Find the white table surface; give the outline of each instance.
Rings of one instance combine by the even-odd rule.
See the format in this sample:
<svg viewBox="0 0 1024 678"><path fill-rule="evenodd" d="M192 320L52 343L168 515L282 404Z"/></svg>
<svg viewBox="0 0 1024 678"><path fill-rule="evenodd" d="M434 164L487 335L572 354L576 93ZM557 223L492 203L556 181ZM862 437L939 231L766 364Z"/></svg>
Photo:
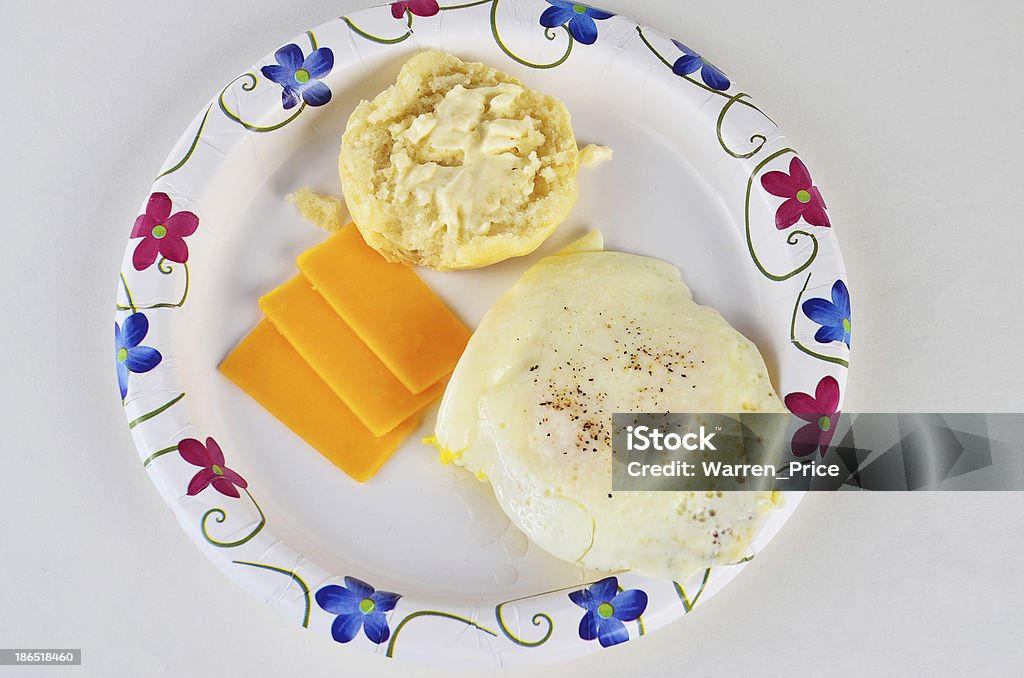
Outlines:
<svg viewBox="0 0 1024 678"><path fill-rule="evenodd" d="M361 4L358 0L115 2L38 2L7 0L0 11L0 96L2 115L0 312L0 413L3 465L0 475L0 647L82 647L83 667L34 669L53 676L410 675L408 666L350 652L298 628L243 593L215 570L180 531L140 467L114 393L110 319L116 272L139 200L173 141L212 92L276 44ZM688 40L741 82L792 138L824 187L847 263L858 321L847 405L849 411L1023 411L1024 309L1020 292L1024 223L1017 211L1024 180L1023 89L1020 84L1024 3L948 2L801 0L714 3L608 0L603 5ZM791 675L1014 675L1024 659L1024 494L810 495L783 533L737 580L696 614L638 641L557 669L564 676Z"/></svg>

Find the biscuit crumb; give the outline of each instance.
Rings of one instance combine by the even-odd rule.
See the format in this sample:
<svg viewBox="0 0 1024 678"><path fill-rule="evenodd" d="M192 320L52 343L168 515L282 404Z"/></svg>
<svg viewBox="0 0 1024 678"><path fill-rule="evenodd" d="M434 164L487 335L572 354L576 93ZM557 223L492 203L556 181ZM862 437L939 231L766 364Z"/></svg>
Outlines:
<svg viewBox="0 0 1024 678"><path fill-rule="evenodd" d="M302 187L287 195L286 200L297 208L304 219L321 230L333 233L340 231L349 221L347 210L342 200L326 194L317 193L306 187Z"/></svg>

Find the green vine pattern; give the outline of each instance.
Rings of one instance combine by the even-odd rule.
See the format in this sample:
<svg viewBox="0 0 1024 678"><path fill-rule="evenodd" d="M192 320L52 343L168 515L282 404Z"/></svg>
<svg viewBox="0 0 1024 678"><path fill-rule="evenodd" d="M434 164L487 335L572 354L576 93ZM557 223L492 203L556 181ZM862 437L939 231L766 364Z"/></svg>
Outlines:
<svg viewBox="0 0 1024 678"><path fill-rule="evenodd" d="M199 126L190 146L182 159L174 165L156 176L154 180L158 180L179 170L186 164L193 154L197 146L213 105L212 102L207 108L203 116Z"/></svg>
<svg viewBox="0 0 1024 678"><path fill-rule="evenodd" d="M412 13L407 10L407 30L403 35L393 38L386 38L372 34L360 28L350 19L346 16L341 17L352 32L367 40L380 44L384 44L388 45L401 43L413 35L413 24L414 18Z"/></svg>
<svg viewBox="0 0 1024 678"><path fill-rule="evenodd" d="M750 212L751 197L754 181L766 165L777 158L789 153L796 154L795 150L787 147L777 151L764 158L752 171L747 181L744 212L746 241L749 253L754 264L765 277L777 282L783 281L797 275L808 268L818 255L819 249L819 244L816 236L804 230L798 230L790 231L785 242L792 246L798 245L804 237L812 242L813 248L809 257L801 264L792 270L778 274L770 272L762 263L758 257L752 242Z"/></svg>
<svg viewBox="0 0 1024 678"><path fill-rule="evenodd" d="M385 654L389 659L394 656L395 647L400 633L408 623L417 618L424 617L437 617L457 621L479 630L491 636L497 637L497 633L476 623L472 620L452 613L430 610L420 610L409 614L400 621L396 626L387 645Z"/></svg>
<svg viewBox="0 0 1024 678"><path fill-rule="evenodd" d="M203 516L201 522L201 529L204 539L210 544L216 547L223 548L231 548L239 546L246 543L255 537L266 526L266 518L259 505L246 488L244 491L258 511L260 518L255 528L245 535L237 540L227 542L218 540L211 536L208 530L208 521L211 515L216 523L221 524L225 522L227 515L225 510L221 508L212 508L206 511Z"/></svg>
<svg viewBox="0 0 1024 678"><path fill-rule="evenodd" d="M225 100L225 96L231 87L236 83L243 80L240 88L244 92L250 92L254 90L259 82L259 78L255 73L250 71L242 74L234 79L225 86L220 93L217 100L220 109L225 116L250 131L260 133L272 132L285 126L299 117L308 106L304 100L293 113L282 121L266 126L257 125L249 121L244 120L239 114L231 110ZM318 43L312 31L306 31L306 35L313 50L318 49Z"/></svg>
<svg viewBox="0 0 1024 678"><path fill-rule="evenodd" d="M311 608L310 593L310 589L303 579L293 571L266 564L237 560L232 560L233 563L266 570L290 577L300 588L303 592L304 604L304 613L302 623L302 628L308 628Z"/></svg>
<svg viewBox="0 0 1024 678"><path fill-rule="evenodd" d="M133 300L130 290L123 272L119 273L121 283L125 293L128 306L126 307L115 302L116 310L130 310L134 313L138 312L138 309Z"/></svg>
<svg viewBox="0 0 1024 678"><path fill-rule="evenodd" d="M120 279L128 302L127 306L117 303L115 305L117 310L137 312L143 310L149 310L167 308L181 308L187 300L190 289L190 273L187 263L181 263L185 275L184 288L181 298L176 302L164 302L138 306L134 300L124 274L120 273ZM161 257L157 264L158 271L164 275L171 275L175 269L166 259Z"/></svg>
<svg viewBox="0 0 1024 678"><path fill-rule="evenodd" d="M768 139L763 134L755 134L750 137L750 142L756 145L751 150L743 153L733 150L725 141L723 135L722 130L725 119L729 111L733 105L742 100L749 97L748 93L740 92L730 98L721 110L716 122L716 132L719 144L724 151L734 158L739 159L747 159L752 157L758 153L764 146ZM754 108L760 113L764 115L762 111L755 106Z"/></svg>
<svg viewBox="0 0 1024 678"><path fill-rule="evenodd" d="M562 64L568 59L572 52L575 40L567 26L562 26L568 39L565 50L561 57L552 62L546 63L537 63L529 61L517 55L505 44L500 35L497 24L497 15L499 0L493 0L490 12L490 24L492 35L497 46L509 57L518 63L528 67L541 70L554 68ZM549 41L556 40L557 32L547 27L543 33Z"/></svg>
<svg viewBox="0 0 1024 678"><path fill-rule="evenodd" d="M138 417L130 421L128 425L129 429L133 429L137 426L159 415L172 407L179 402L185 397L186 393L181 393L166 403L157 408Z"/></svg>
<svg viewBox="0 0 1024 678"><path fill-rule="evenodd" d="M840 365L849 369L849 361L838 357L830 356L819 353L805 346L803 343L796 339L795 333L796 323L798 312L802 298L808 287L812 274L809 273L796 299L791 319L790 334L791 343L798 349L804 353L810 356L820 360Z"/></svg>
<svg viewBox="0 0 1024 678"><path fill-rule="evenodd" d="M503 617L503 608L509 604L571 590L579 589L580 585L573 585L501 602L495 606L495 617L500 630L505 637L517 645L530 648L542 645L550 639L554 629L554 623L549 615L539 612L532 616L531 622L534 627L539 627L546 622L547 628L542 637L534 641L528 641L512 633L508 628Z"/></svg>
<svg viewBox="0 0 1024 678"><path fill-rule="evenodd" d="M554 624L550 616L544 613L535 613L531 619L532 626L539 627L546 622L547 628L544 634L540 639L533 641L528 641L512 633L508 628L503 617L503 608L507 605L525 600L543 597L552 594L581 588L579 584L555 589L532 595L504 601L495 606L495 617L500 630L504 636L517 645L525 647L536 647L544 644L549 640L553 632Z"/></svg>
<svg viewBox="0 0 1024 678"><path fill-rule="evenodd" d="M143 462L143 467L147 468L157 459L169 453L176 452L179 448L178 444L158 450L147 457Z"/></svg>
<svg viewBox="0 0 1024 678"><path fill-rule="evenodd" d="M242 91L249 92L255 89L259 78L252 72L247 72L232 80L221 92L218 98L219 107L227 117L250 131L261 133L274 131L283 127L298 118L307 106L304 100L294 113L282 121L268 126L260 126L244 120L229 108L224 98L228 90L239 80L246 80L241 86Z"/></svg>
<svg viewBox="0 0 1024 678"><path fill-rule="evenodd" d="M225 522L227 515L224 509L217 507L207 510L202 517L201 524L202 533L207 542L217 547L226 548L234 547L247 543L261 531L266 523L266 518L261 508L246 488L244 491L258 511L260 518L255 528L238 540L227 542L216 539L210 535L207 524L211 515L216 523L221 524ZM306 611L303 626L308 626L309 610L309 589L297 575L272 566L246 562L234 561L239 563L276 571L285 574L291 574L303 590L306 597ZM156 459L179 450L180 445L176 444L157 451L148 456L143 462L143 467L148 468ZM130 423L130 428L136 424L158 415L183 398L185 394L183 393L172 401Z"/></svg>
<svg viewBox="0 0 1024 678"><path fill-rule="evenodd" d="M497 623L503 635L515 644L524 647L536 647L544 644L549 640L553 632L554 624L550 616L544 613L535 613L531 619L533 626L538 627L546 622L547 628L543 636L537 640L533 641L527 641L520 637L513 634L508 628L503 618L503 607L508 604L534 596L530 596L525 598L507 601L498 604L495 608L495 614Z"/></svg>
<svg viewBox="0 0 1024 678"><path fill-rule="evenodd" d="M673 582L674 587L679 598L683 606L685 613L689 613L694 607L705 590L711 573L711 568L707 568L704 572L702 580L698 590L691 600L683 586L677 582Z"/></svg>

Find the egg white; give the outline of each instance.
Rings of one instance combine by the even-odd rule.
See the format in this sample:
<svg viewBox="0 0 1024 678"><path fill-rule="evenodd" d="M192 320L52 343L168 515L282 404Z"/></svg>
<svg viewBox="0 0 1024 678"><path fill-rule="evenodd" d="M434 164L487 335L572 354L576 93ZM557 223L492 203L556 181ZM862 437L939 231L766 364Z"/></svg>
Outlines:
<svg viewBox="0 0 1024 678"><path fill-rule="evenodd" d="M677 268L657 259L600 250L600 236L592 236L564 253L543 259L492 307L471 339L449 383L438 418L435 437L445 456L491 483L500 505L514 524L538 546L557 557L591 570L627 570L684 580L695 571L714 564L736 562L745 556L761 517L774 505L772 492L611 492L612 412L784 412L758 350L715 311L695 303Z"/></svg>

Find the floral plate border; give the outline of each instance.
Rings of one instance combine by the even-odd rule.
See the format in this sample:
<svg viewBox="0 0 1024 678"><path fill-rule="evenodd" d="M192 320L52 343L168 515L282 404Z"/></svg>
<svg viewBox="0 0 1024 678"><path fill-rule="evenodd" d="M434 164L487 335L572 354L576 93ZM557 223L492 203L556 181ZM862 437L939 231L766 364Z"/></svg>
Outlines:
<svg viewBox="0 0 1024 678"><path fill-rule="evenodd" d="M747 177L745 193L735 196L751 264L786 302L791 353L783 358L797 376L784 386L786 406L808 423L793 437L793 454L808 457L827 446L845 385L851 333L850 293L824 199L807 168L767 116L720 69L685 44L606 11L560 0L486 0L441 6L436 0L406 0L364 10L323 25L287 44L230 83L203 109L172 151L134 223L119 278L115 324L115 364L122 404L144 467L186 532L229 577L297 622L341 644L425 664L503 666L563 660L632 639L679 618L722 588L779 530L802 497L794 495L760 529L750 556L736 564L708 569L683 584L624 573L485 607L424 601L379 589L353 576L328 572L276 539L252 489L213 436L187 421L181 403L190 397L173 359L173 314L185 313L192 287L188 246L203 230L204 218L197 188L207 181L231 146L255 135L272 134L332 100L330 82L337 51L395 50L420 30L441 31L441 20L463 22L489 37L500 56L529 69L551 70L572 62L581 50L599 50L606 35L614 48L661 71L657 77L672 78L719 111L704 133L715 134L723 159ZM515 34L548 42L545 60L510 47ZM212 136L230 143L209 144Z"/></svg>

